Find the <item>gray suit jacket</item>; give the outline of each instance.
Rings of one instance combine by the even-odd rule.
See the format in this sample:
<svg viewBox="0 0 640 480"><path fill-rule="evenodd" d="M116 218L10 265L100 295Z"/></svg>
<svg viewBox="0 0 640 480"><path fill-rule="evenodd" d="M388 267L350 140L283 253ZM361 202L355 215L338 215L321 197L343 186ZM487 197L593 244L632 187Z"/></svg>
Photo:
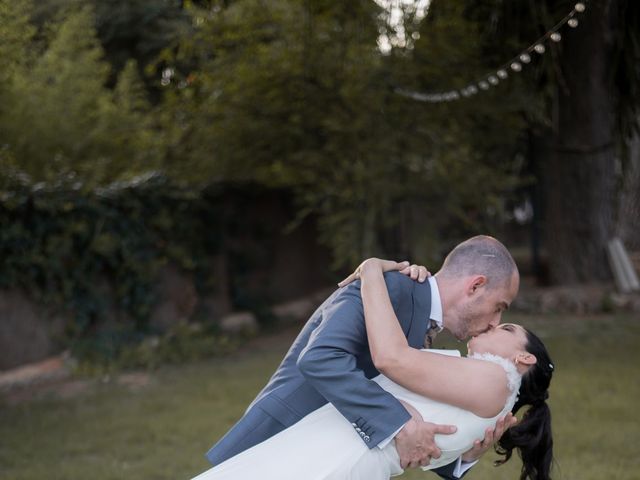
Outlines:
<svg viewBox="0 0 640 480"><path fill-rule="evenodd" d="M360 282L356 281L335 291L312 315L294 342L277 370L237 424L207 452L207 459L215 465L259 443L300 420L305 415L330 401L352 425L369 448L373 448L397 431L411 417L398 400L370 379L380 374L373 365L368 345L362 301L360 294ZM397 272L384 274L393 307L403 331L412 347L423 348L431 306L431 294L428 282L418 283ZM434 471L443 478L452 479L454 463Z"/></svg>

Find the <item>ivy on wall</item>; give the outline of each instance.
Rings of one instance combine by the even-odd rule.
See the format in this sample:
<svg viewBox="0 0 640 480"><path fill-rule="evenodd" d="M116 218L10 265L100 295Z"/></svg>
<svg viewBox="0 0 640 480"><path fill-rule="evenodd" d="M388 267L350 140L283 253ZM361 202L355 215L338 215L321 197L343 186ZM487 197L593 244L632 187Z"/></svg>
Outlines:
<svg viewBox="0 0 640 480"><path fill-rule="evenodd" d="M23 288L35 301L71 314L73 320L68 326L67 334L75 337L85 333L102 320L107 310L107 289L117 303L116 307L127 313L134 323L134 330L145 330L151 308L156 300L154 288L160 268L169 262L196 274L202 259L215 253L219 246L220 230L217 226L221 211L216 204L199 192L172 185L161 177L152 177L138 184L113 185L109 188L88 192L64 186L50 188L22 185L4 191L0 200L0 254L3 259L3 267L0 271L0 288Z"/></svg>

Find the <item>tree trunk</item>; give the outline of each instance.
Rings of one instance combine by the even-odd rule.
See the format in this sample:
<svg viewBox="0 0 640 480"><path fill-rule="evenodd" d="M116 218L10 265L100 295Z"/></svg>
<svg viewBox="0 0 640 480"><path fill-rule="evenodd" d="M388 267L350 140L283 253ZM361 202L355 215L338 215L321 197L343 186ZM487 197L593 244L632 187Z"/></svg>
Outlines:
<svg viewBox="0 0 640 480"><path fill-rule="evenodd" d="M549 281L548 260L548 255L543 256L542 249L546 207L545 203L549 180L545 172L548 160L553 151L553 131L548 126L534 124L528 130L528 163L529 167L527 173L532 175L537 180L528 187L528 193L531 200L533 213L531 224L530 239L532 272L535 276L537 285L548 285Z"/></svg>
<svg viewBox="0 0 640 480"><path fill-rule="evenodd" d="M618 22L614 16L616 0L595 0L589 3L589 10L580 17L580 24L577 29L564 28L560 57L561 77L558 81L554 124L555 136L555 153L550 156L546 170L547 179L546 224L545 239L550 262L550 275L552 282L564 284L592 282L596 280L608 280L611 276L605 251L606 243L614 234L616 178L615 169L615 98L612 83L613 34Z"/></svg>
<svg viewBox="0 0 640 480"><path fill-rule="evenodd" d="M618 221L618 234L627 249L636 252L640 252L640 135L636 132L632 139L628 142L627 149L627 163L625 167L622 187L622 191Z"/></svg>

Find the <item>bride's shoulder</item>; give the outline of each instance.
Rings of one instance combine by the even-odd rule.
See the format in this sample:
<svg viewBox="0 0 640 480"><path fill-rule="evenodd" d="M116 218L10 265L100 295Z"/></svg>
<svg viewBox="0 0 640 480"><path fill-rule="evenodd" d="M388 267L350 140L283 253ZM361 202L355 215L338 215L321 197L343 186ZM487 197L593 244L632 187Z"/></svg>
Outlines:
<svg viewBox="0 0 640 480"><path fill-rule="evenodd" d="M513 393L511 376L508 372L503 362L485 357L474 356L464 358L466 374L466 388L470 404L470 411L483 418L493 418L503 410Z"/></svg>
<svg viewBox="0 0 640 480"><path fill-rule="evenodd" d="M489 353L481 353L479 354L471 354L466 358L479 362L484 362L479 364L480 365L484 364L485 366L492 365L491 369L495 371L501 371L501 377L507 379L507 386L510 392L518 391L521 381L521 376L513 362L503 357Z"/></svg>

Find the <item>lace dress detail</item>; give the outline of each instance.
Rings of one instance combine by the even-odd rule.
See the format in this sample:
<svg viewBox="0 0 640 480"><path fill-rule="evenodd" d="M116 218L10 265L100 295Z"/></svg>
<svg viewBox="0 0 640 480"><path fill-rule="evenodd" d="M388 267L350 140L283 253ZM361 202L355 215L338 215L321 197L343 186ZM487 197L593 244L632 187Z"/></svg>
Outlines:
<svg viewBox="0 0 640 480"><path fill-rule="evenodd" d="M499 365L504 369L507 375L508 388L512 394L507 398L503 412L511 411L518 398L518 393L520 388L522 376L517 370L516 366L510 361L505 358L489 353L481 353L475 354L468 355L468 358L490 361Z"/></svg>

